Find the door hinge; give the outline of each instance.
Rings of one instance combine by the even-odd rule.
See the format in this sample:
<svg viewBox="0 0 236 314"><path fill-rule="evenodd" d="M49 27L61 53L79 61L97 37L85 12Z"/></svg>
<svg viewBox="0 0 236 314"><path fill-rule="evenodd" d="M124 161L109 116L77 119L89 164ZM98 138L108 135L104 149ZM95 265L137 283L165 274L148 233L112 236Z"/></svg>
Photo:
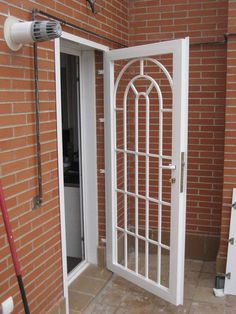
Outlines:
<svg viewBox="0 0 236 314"><path fill-rule="evenodd" d="M184 156L184 152L181 152L181 167L180 182L180 193L183 193L184 185L184 169L185 165Z"/></svg>
<svg viewBox="0 0 236 314"><path fill-rule="evenodd" d="M228 239L228 243L231 243L229 244L234 245L234 237L232 237Z"/></svg>
<svg viewBox="0 0 236 314"><path fill-rule="evenodd" d="M225 279L226 277L229 281L231 278L231 272L229 272L225 274Z"/></svg>
<svg viewBox="0 0 236 314"><path fill-rule="evenodd" d="M223 278L227 278L229 281L231 278L231 272L227 272L229 273L218 273L217 276Z"/></svg>

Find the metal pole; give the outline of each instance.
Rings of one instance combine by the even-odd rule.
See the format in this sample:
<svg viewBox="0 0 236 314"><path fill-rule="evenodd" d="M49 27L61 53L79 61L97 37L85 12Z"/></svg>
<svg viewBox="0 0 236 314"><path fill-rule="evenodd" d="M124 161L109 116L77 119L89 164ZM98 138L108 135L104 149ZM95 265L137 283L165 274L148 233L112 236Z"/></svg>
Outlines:
<svg viewBox="0 0 236 314"><path fill-rule="evenodd" d="M11 226L8 214L3 191L1 181L0 182L0 205L2 213L4 223L8 241L10 248L10 250L15 271L18 282L19 287L25 312L25 314L30 314L30 312L24 287L21 271L20 265L17 254Z"/></svg>

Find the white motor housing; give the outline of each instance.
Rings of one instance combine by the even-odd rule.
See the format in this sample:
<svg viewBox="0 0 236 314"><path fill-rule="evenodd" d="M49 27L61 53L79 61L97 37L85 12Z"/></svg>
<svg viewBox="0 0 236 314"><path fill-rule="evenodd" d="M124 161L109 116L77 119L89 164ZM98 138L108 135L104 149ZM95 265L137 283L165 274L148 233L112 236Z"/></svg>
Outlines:
<svg viewBox="0 0 236 314"><path fill-rule="evenodd" d="M8 46L11 50L15 51L19 50L22 46L24 44L36 42L41 42L50 40L61 36L62 32L61 26L59 22L54 20L50 21L20 21L19 19L10 16L6 20L4 26L4 36Z"/></svg>

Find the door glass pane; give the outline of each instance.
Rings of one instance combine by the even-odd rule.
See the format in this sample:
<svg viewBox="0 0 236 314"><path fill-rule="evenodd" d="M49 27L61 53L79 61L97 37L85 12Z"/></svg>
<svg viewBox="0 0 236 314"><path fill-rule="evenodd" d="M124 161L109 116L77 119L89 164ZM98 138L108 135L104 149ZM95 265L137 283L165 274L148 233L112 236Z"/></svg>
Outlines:
<svg viewBox="0 0 236 314"><path fill-rule="evenodd" d="M169 283L170 273L169 274L170 268L170 255L168 250L162 248L161 251L161 272L160 281L161 285L162 285L168 288L169 287Z"/></svg>
<svg viewBox="0 0 236 314"><path fill-rule="evenodd" d="M82 189L82 180L79 179L82 177L81 138L80 111L80 93L79 78L80 72L79 57L61 52L60 60L61 72L61 100L62 122L63 161L64 183L65 222L66 228L67 266L67 272L69 273L74 269L85 259L84 252L84 230L83 212Z"/></svg>
<svg viewBox="0 0 236 314"><path fill-rule="evenodd" d="M120 265L124 266L124 246L125 246L124 244L125 240L124 242L125 237L124 236L124 232L117 230L117 261Z"/></svg>
<svg viewBox="0 0 236 314"><path fill-rule="evenodd" d="M157 283L158 277L158 266L157 268L158 260L158 246L151 243L149 245L149 279Z"/></svg>

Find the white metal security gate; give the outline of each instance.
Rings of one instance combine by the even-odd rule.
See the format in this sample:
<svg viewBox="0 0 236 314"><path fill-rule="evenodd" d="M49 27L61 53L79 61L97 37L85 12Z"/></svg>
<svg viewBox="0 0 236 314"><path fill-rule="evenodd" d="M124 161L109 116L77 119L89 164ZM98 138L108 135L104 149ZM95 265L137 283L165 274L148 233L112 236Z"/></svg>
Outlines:
<svg viewBox="0 0 236 314"><path fill-rule="evenodd" d="M177 305L183 303L185 228L186 178L187 128L188 102L188 62L189 40L188 38L159 43L115 50L105 53L104 62L105 104L106 193L107 243L107 267L115 273L172 303Z"/></svg>

